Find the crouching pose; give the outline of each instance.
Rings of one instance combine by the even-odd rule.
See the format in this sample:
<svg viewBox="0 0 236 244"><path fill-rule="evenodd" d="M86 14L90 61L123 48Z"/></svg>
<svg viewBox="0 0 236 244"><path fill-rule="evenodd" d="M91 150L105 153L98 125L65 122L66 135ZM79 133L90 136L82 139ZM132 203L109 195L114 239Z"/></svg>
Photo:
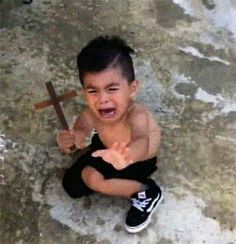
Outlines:
<svg viewBox="0 0 236 244"><path fill-rule="evenodd" d="M123 197L131 199L132 203L131 207L127 213L124 226L127 231L133 233L138 232L145 228L151 220L151 215L162 199L162 194L161 190L149 176L156 170L156 159L161 137L161 130L150 111L144 106L135 102L134 99L139 87L139 83L135 78L133 64L131 56L133 50L121 39L117 37L104 37L100 36L91 41L88 45L84 47L78 56L77 62L84 95L86 100L87 106L80 114L73 125L73 129L69 131L60 131L57 137L59 147L65 152L70 153L70 148L74 143L77 149L87 148L86 152L80 156L76 162L65 172L63 180L63 186L65 190L72 198L76 198L98 192L106 195ZM96 132L92 138L91 145L85 145L86 139L94 129Z"/></svg>

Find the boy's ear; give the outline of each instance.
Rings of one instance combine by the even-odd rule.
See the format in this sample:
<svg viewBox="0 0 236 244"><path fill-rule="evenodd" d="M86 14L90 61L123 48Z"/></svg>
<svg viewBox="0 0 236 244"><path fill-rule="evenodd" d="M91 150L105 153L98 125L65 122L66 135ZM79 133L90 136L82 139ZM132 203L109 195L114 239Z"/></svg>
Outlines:
<svg viewBox="0 0 236 244"><path fill-rule="evenodd" d="M133 80L131 84L130 82L131 95L131 99L132 98L136 95L139 90L140 86L139 84L140 84L138 80Z"/></svg>

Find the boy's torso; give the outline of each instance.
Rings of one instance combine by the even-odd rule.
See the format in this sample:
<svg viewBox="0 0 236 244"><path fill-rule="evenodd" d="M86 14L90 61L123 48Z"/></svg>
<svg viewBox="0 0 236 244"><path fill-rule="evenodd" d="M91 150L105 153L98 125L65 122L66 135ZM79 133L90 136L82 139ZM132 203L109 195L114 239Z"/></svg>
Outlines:
<svg viewBox="0 0 236 244"><path fill-rule="evenodd" d="M131 140L131 130L128 124L126 123L120 123L112 126L110 126L99 124L96 125L95 128L102 142L107 148L111 147L114 142L121 142L126 143L128 144Z"/></svg>
<svg viewBox="0 0 236 244"><path fill-rule="evenodd" d="M115 123L109 124L99 122L95 117L91 115L90 117L93 121L92 123L98 134L100 139L104 145L108 148L112 145L115 141L129 144L131 142L132 138L132 129L129 123L129 118L134 115L137 111L140 111L144 113L147 113L148 119L148 125L144 125L144 126L148 126L149 136L149 151L147 157L148 158L152 158L150 157L156 156L157 151L156 140L157 135L156 132L158 130L158 126L155 120L152 115L147 108L142 105L135 103L134 103L129 110L129 112L120 120ZM92 113L90 112L88 110L88 113Z"/></svg>

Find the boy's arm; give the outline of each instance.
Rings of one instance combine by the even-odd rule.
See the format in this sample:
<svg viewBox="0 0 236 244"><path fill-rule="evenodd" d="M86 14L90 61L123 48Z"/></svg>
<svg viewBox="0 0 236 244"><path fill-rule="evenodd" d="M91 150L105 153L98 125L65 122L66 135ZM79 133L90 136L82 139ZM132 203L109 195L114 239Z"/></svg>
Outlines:
<svg viewBox="0 0 236 244"><path fill-rule="evenodd" d="M90 133L93 128L93 124L89 114L86 110L82 112L81 113L75 121L73 126L71 130L63 130L58 133L57 137L57 141L59 148L63 151L67 153L71 153L70 147L73 145L76 145L76 149L81 149L87 146L85 143L86 138Z"/></svg>
<svg viewBox="0 0 236 244"><path fill-rule="evenodd" d="M129 144L119 142L115 142L109 149L97 150L91 155L94 157L101 157L107 162L113 165L116 169L121 170L132 164L136 162L145 160L152 157L156 156L157 151L160 143L161 131L160 127L157 124L154 119L151 115L147 110L142 110L134 113L132 110L132 114L129 117L128 122L131 129L131 140Z"/></svg>
<svg viewBox="0 0 236 244"><path fill-rule="evenodd" d="M87 146L85 143L86 138L88 137L94 127L92 118L88 110L83 110L85 111L81 112L77 119L76 119L72 128L72 131L75 136L75 144L78 149L81 149Z"/></svg>
<svg viewBox="0 0 236 244"><path fill-rule="evenodd" d="M128 122L131 129L131 141L128 145L130 157L132 158L133 163L140 161L142 161L148 158L153 157L155 156L159 147L160 143L161 134L161 130L148 110L144 108L140 108L130 114Z"/></svg>

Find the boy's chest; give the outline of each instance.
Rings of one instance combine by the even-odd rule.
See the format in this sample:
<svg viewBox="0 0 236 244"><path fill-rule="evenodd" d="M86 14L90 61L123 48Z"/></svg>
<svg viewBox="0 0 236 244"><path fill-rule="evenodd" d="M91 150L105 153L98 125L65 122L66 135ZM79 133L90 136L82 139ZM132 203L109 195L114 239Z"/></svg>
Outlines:
<svg viewBox="0 0 236 244"><path fill-rule="evenodd" d="M120 125L116 126L113 126L109 127L103 126L98 126L96 129L99 135L99 137L103 143L106 147L110 147L114 142L123 142L128 144L131 140L131 130L129 126L127 125Z"/></svg>

